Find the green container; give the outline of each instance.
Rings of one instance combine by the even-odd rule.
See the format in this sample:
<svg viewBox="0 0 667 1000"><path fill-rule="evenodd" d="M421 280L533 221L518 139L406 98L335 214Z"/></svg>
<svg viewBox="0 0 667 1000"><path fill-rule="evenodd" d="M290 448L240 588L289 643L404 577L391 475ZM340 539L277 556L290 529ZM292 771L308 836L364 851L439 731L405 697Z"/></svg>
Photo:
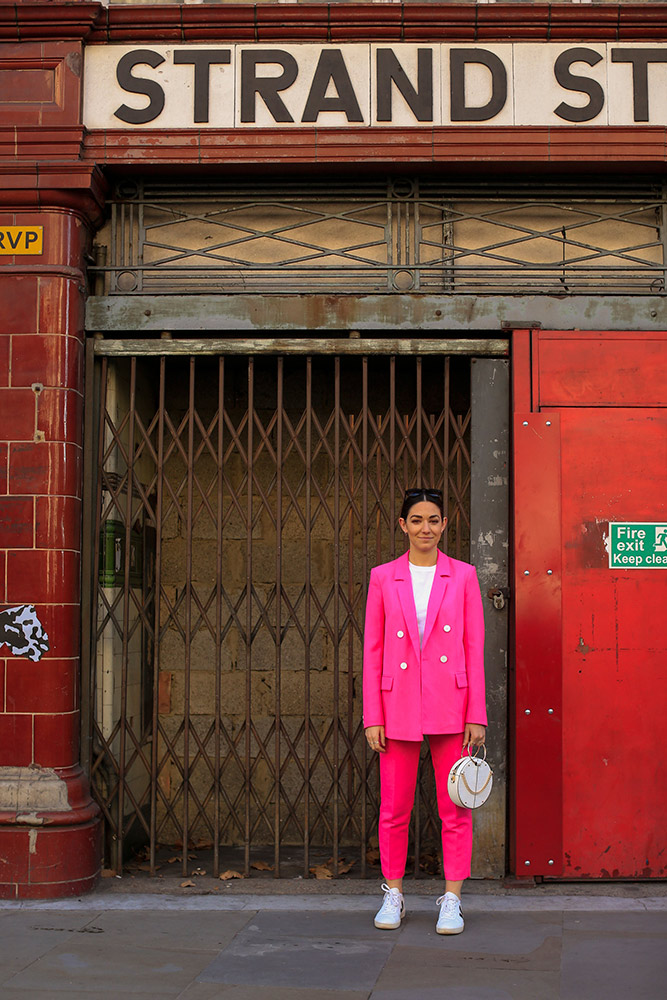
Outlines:
<svg viewBox="0 0 667 1000"><path fill-rule="evenodd" d="M99 582L104 586L123 586L125 581L126 530L124 523L116 520L107 520L101 528L100 537ZM143 582L143 554L142 537L139 531L132 530L130 540L130 585L134 587L141 587Z"/></svg>

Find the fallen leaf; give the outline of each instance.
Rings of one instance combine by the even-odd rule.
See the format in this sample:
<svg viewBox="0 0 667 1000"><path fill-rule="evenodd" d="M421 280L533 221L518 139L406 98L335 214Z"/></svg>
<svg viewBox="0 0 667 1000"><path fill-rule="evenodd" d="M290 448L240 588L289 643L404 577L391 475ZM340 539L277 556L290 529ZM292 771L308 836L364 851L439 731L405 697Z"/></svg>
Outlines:
<svg viewBox="0 0 667 1000"><path fill-rule="evenodd" d="M333 878L333 874L329 868L324 865L319 865L309 869L310 873L314 875L316 879L329 879Z"/></svg>
<svg viewBox="0 0 667 1000"><path fill-rule="evenodd" d="M191 874L194 876L201 876L206 875L206 871L203 869L198 867L193 870Z"/></svg>
<svg viewBox="0 0 667 1000"><path fill-rule="evenodd" d="M187 858L190 860L196 860L198 859L198 855L196 854L192 854L188 853Z"/></svg>
<svg viewBox="0 0 667 1000"><path fill-rule="evenodd" d="M209 840L198 840L195 844L195 849L200 850L208 850L213 848L213 842Z"/></svg>
<svg viewBox="0 0 667 1000"><path fill-rule="evenodd" d="M141 864L134 866L136 870L142 871L146 871L150 872L151 870L151 865L149 864Z"/></svg>
<svg viewBox="0 0 667 1000"><path fill-rule="evenodd" d="M349 872L355 863L355 861L347 862L343 856L338 859L338 865L337 872L339 875ZM325 864L332 869L334 868L334 859L332 855Z"/></svg>
<svg viewBox="0 0 667 1000"><path fill-rule="evenodd" d="M115 870L107 868L103 868L101 872L101 878L107 878L114 877L116 874Z"/></svg>
<svg viewBox="0 0 667 1000"><path fill-rule="evenodd" d="M379 850L373 848L366 851L366 859L369 864L374 865L379 861L380 855Z"/></svg>
<svg viewBox="0 0 667 1000"><path fill-rule="evenodd" d="M168 864L171 864L182 861L182 856L172 856L172 857L168 859Z"/></svg>
<svg viewBox="0 0 667 1000"><path fill-rule="evenodd" d="M250 867L256 870L263 871L273 871L274 867L267 864L266 862L260 860L258 861L252 862Z"/></svg>
<svg viewBox="0 0 667 1000"><path fill-rule="evenodd" d="M220 880L241 879L245 877L244 875L237 871L233 870L227 870L219 875Z"/></svg>
<svg viewBox="0 0 667 1000"><path fill-rule="evenodd" d="M195 887L195 882L193 882L193 881L189 879L180 883L180 887L184 888L189 887Z"/></svg>

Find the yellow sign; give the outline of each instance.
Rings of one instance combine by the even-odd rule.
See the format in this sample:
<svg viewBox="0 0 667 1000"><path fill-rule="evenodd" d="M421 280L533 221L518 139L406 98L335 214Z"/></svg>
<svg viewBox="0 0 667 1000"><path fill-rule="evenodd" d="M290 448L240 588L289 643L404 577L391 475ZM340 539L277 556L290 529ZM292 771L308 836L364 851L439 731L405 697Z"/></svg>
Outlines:
<svg viewBox="0 0 667 1000"><path fill-rule="evenodd" d="M16 226L9 227L0 227L0 255L41 255L43 251L43 226L26 227Z"/></svg>

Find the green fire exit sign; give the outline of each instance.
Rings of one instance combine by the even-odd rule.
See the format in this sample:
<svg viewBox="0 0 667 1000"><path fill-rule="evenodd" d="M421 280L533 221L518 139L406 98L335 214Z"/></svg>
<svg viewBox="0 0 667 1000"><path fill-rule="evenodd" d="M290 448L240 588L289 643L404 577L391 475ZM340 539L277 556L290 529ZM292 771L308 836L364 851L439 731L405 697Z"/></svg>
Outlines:
<svg viewBox="0 0 667 1000"><path fill-rule="evenodd" d="M640 569L667 568L667 522L609 522L609 568Z"/></svg>

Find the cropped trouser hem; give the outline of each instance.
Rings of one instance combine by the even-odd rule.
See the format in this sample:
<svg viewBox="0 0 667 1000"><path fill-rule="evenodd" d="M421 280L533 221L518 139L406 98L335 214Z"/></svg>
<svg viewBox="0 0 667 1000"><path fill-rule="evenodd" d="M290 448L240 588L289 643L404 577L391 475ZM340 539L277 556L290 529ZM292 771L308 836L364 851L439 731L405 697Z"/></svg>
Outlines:
<svg viewBox="0 0 667 1000"><path fill-rule="evenodd" d="M390 880L400 880L405 873L407 857L409 825L414 801L421 745L421 741L407 741L386 739L386 752L380 754L381 801L378 833L381 865L384 878ZM436 781L438 811L441 822L441 830L444 876L451 881L459 881L470 877L472 848L472 814L470 810L455 805L450 798L447 789L447 778L453 764L460 757L463 737L463 733L428 735L428 740Z"/></svg>

